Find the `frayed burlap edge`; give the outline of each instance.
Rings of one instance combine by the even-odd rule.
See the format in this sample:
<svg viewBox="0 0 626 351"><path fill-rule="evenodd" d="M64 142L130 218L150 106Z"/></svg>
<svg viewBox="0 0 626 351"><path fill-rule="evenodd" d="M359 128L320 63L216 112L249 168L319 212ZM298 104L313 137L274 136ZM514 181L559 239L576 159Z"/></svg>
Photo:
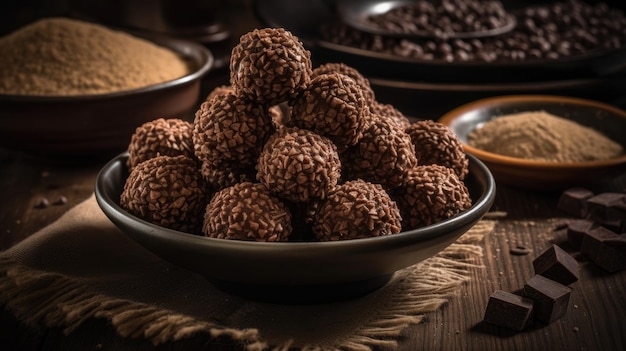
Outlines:
<svg viewBox="0 0 626 351"><path fill-rule="evenodd" d="M479 244L487 234L491 232L495 226L496 221L483 219L462 236L454 243L435 256L400 272L393 277L393 292L389 295L388 304L378 309L379 313L352 335L346 339L334 341L336 345L307 345L299 347L303 351L370 351L378 347L393 349L398 346L398 340L402 332L411 325L418 324L424 320L425 314L436 311L446 303L460 289L461 285L470 279L468 274L470 270L484 267L482 263L483 249ZM288 343L280 347L275 347L272 351L287 351L294 346L300 346Z"/></svg>
<svg viewBox="0 0 626 351"><path fill-rule="evenodd" d="M115 328L118 334L124 337L148 339L155 345L187 338L197 333L209 333L211 337L229 337L245 346L246 350L259 351L267 349L267 345L259 339L258 329L241 330L226 328L182 314L141 303L124 299L120 299L92 292L89 288L73 279L57 273L39 271L15 263L7 259L0 259L0 302L19 320L27 326L36 327L41 324L50 327L60 327L66 335L70 333L90 318L102 318L108 320Z"/></svg>
<svg viewBox="0 0 626 351"><path fill-rule="evenodd" d="M57 273L40 271L20 265L5 258L0 258L0 303L13 313L16 318L26 325L33 327L43 324L49 327L59 327L68 335L90 317L108 319L121 337L146 338L155 345L187 338L197 333L207 333L212 337L228 337L245 346L247 351L260 351L270 349L257 329L236 329L223 327L182 314L139 302L115 298L94 292L84 285L71 278ZM472 269L481 267L482 247L476 244L496 225L494 221L482 220L451 245L437 255L394 275L395 285L388 305L352 335L334 345L307 345L300 347L304 351L371 351L375 346L396 347L398 337L408 326L423 322L424 314L438 310L469 279L468 272ZM292 341L270 348L275 351L286 351L295 346Z"/></svg>

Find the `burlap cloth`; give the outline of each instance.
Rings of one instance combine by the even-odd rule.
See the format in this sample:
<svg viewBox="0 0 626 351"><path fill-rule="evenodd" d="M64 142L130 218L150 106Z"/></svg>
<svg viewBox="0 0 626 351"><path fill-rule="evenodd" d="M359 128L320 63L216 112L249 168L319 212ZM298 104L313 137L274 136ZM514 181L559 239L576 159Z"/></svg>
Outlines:
<svg viewBox="0 0 626 351"><path fill-rule="evenodd" d="M482 266L480 240L495 226L493 221L483 220L448 248L436 256L396 273L388 284L379 290L362 297L339 302L310 305L284 305L258 302L225 293L212 286L206 279L162 260L121 233L103 214L92 196L56 221L0 255L0 304L27 325L58 327L69 333L86 320L92 318L106 318L121 336L147 339L156 345L185 338L198 333L208 333L212 337L231 338L251 351L266 350L286 350L292 347L307 350L370 350L378 345L393 349L397 345L402 333L409 325L423 322L425 314L435 311L459 293L462 284L469 279L471 271Z"/></svg>

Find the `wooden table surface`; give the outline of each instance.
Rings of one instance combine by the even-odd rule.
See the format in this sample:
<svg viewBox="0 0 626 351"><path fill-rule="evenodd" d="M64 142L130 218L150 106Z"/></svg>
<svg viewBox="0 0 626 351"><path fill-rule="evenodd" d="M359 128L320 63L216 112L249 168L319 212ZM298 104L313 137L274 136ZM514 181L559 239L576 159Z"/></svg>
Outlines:
<svg viewBox="0 0 626 351"><path fill-rule="evenodd" d="M511 291L518 289L533 275L532 259L555 242L567 250L561 231L554 231L555 227L566 219L556 208L559 192L535 192L499 185L493 211L506 212L506 217L499 218L495 230L484 239L484 269L474 269L470 281L439 311L427 315L426 322L410 327L400 340L400 350L515 350L519 349L530 350L548 349L555 350L626 350L626 271L609 274L574 253L579 260L581 268L581 279L574 284L566 316L549 325L540 325L518 333L510 332L481 323L489 295L496 289ZM8 248L56 219L69 209L91 195L97 173L107 160L98 158L87 163L58 164L17 152L0 150L0 249ZM180 342L162 345L155 348L146 341L120 338L104 320L90 320L69 335L64 335L60 329L29 328L20 324L5 310L0 315L0 350L182 350L193 349L238 350L237 346L199 336ZM592 191L626 190L626 174L622 174ZM67 204L36 208L37 203L43 196L52 202L60 196L67 197ZM524 257L510 254L510 247L521 243L531 248L532 252Z"/></svg>

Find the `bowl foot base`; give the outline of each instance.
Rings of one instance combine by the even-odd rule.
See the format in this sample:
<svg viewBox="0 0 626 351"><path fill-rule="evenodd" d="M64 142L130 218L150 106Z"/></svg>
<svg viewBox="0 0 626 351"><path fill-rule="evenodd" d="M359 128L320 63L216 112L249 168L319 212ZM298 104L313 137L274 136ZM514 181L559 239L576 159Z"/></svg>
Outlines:
<svg viewBox="0 0 626 351"><path fill-rule="evenodd" d="M228 293L256 301L281 304L311 304L333 302L354 298L368 294L379 289L389 282L392 275L387 275L379 277L363 280L344 283L313 285L283 285L239 283L213 279L208 279L212 284L219 289Z"/></svg>

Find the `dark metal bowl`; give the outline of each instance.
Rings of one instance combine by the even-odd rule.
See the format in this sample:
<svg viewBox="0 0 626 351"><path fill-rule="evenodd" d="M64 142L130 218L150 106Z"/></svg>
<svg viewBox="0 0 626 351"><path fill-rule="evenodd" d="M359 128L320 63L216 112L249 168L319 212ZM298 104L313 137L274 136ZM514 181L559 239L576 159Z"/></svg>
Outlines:
<svg viewBox="0 0 626 351"><path fill-rule="evenodd" d="M252 298L277 302L311 302L341 299L360 295L378 289L386 283L396 271L419 262L436 254L448 246L480 220L490 208L495 198L495 182L489 171L481 161L470 155L470 171L466 181L473 203L470 208L446 220L421 228L388 236L332 242L297 242L265 243L211 238L189 234L161 227L133 216L120 207L119 201L128 173L125 164L128 156L126 152L116 157L103 168L97 178L95 189L95 195L99 205L111 221L127 235L149 250L172 263L200 274L222 289Z"/></svg>

